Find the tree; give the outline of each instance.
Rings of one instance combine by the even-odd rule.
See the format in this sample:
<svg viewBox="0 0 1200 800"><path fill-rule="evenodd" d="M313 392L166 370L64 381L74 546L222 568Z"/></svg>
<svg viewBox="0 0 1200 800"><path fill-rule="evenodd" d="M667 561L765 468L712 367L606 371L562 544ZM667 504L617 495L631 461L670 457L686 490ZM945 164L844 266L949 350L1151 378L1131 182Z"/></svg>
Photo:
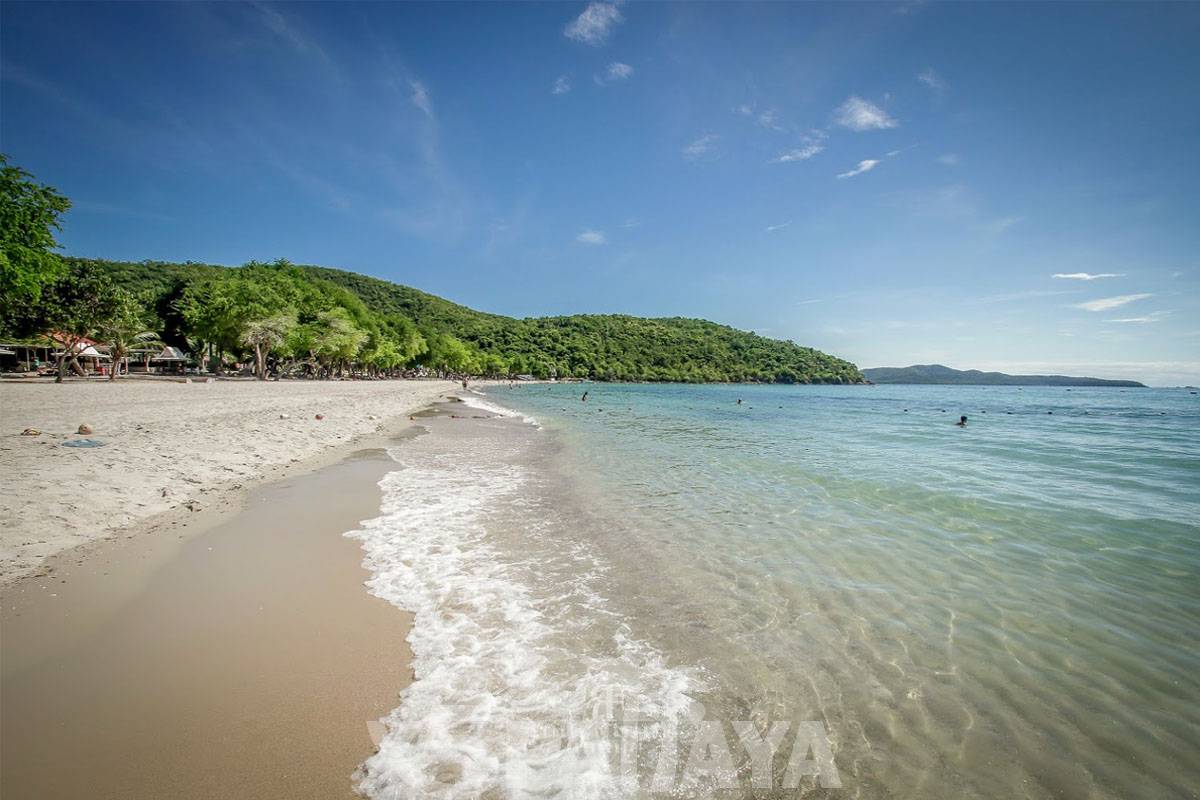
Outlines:
<svg viewBox="0 0 1200 800"><path fill-rule="evenodd" d="M75 363L87 333L96 331L118 314L119 297L108 277L93 266L86 263L63 275L42 290L38 308L38 328L49 333L62 348L57 357L57 384L64 380L67 362Z"/></svg>
<svg viewBox="0 0 1200 800"><path fill-rule="evenodd" d="M60 227L59 216L70 208L70 201L52 188L35 182L32 175L18 167L10 165L6 156L0 154L0 330L9 331L16 325L15 317L30 315L32 306L40 300L43 289L64 273L62 259L52 251L58 246L53 233Z"/></svg>
<svg viewBox="0 0 1200 800"><path fill-rule="evenodd" d="M133 294L123 288L117 287L113 291L108 317L100 320L93 334L98 341L108 346L112 362L109 380L115 380L119 374L121 361L127 357L133 348L139 345L161 347L163 344L156 332L149 329L148 316L143 306Z"/></svg>
<svg viewBox="0 0 1200 800"><path fill-rule="evenodd" d="M259 380L266 380L266 358L269 353L284 343L298 322L295 312L287 312L260 319L251 320L245 323L242 334L242 341L254 349L256 373Z"/></svg>
<svg viewBox="0 0 1200 800"><path fill-rule="evenodd" d="M314 341L314 349L318 358L323 360L330 368L337 365L339 374L344 363L354 358L367 338L368 334L356 326L349 313L344 308L336 307L318 315L318 326Z"/></svg>
<svg viewBox="0 0 1200 800"><path fill-rule="evenodd" d="M291 307L300 292L283 270L253 263L236 270L229 270L186 287L176 305L194 339L217 348L220 352L235 351L244 345L254 348L260 376L265 376L265 352L248 341L247 337L253 327L253 335L266 337L264 343L274 339L273 332L284 317L294 314ZM219 357L215 368L220 371Z"/></svg>
<svg viewBox="0 0 1200 800"><path fill-rule="evenodd" d="M370 367L386 373L403 365L406 361L393 339L382 339L377 342L364 353L363 359Z"/></svg>
<svg viewBox="0 0 1200 800"><path fill-rule="evenodd" d="M465 343L453 336L446 334L437 333L427 336L428 350L422 357L422 361L441 373L470 373L475 372L476 360L471 350Z"/></svg>

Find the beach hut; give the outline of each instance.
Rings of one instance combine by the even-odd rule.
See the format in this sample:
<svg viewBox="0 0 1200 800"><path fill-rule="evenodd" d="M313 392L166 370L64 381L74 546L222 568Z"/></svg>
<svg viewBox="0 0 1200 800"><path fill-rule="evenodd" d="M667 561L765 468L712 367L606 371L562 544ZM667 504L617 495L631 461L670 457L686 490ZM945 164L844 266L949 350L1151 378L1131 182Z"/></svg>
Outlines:
<svg viewBox="0 0 1200 800"><path fill-rule="evenodd" d="M106 375L109 367L108 362L112 360L110 355L101 351L95 343L85 345L81 342L73 348L76 359L83 365L85 372Z"/></svg>
<svg viewBox="0 0 1200 800"><path fill-rule="evenodd" d="M17 373L35 375L42 368L52 363L55 346L48 340L32 340L23 342L10 342L0 343L0 371L8 373Z"/></svg>
<svg viewBox="0 0 1200 800"><path fill-rule="evenodd" d="M157 354L150 358L150 363L159 367L161 373L182 373L190 359L182 349L168 345L163 347Z"/></svg>

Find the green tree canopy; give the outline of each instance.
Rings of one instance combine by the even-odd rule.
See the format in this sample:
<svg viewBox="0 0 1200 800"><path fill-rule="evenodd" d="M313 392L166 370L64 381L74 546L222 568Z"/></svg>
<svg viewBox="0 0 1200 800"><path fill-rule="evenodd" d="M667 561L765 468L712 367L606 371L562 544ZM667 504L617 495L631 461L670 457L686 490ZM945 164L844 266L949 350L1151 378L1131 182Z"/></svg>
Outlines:
<svg viewBox="0 0 1200 800"><path fill-rule="evenodd" d="M18 325L20 318L31 316L30 306L40 300L42 289L64 273L62 259L52 251L58 247L53 234L60 226L59 217L70 208L70 201L51 187L36 183L31 174L16 166L10 165L6 156L0 154L0 331L9 332Z"/></svg>

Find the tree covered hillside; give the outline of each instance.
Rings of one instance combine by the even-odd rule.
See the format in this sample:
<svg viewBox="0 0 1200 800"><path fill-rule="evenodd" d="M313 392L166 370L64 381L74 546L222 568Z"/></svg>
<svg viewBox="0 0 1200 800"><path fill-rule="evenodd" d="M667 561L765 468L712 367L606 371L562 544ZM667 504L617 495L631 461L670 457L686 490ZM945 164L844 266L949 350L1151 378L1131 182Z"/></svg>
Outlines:
<svg viewBox="0 0 1200 800"><path fill-rule="evenodd" d="M853 364L793 343L769 339L706 321L680 318L648 319L617 315L588 315L519 319L476 311L418 290L356 273L320 267L298 267L282 262L227 268L197 263L117 262L68 258L73 268L91 266L108 274L117 285L147 298L167 329L163 334L177 339L195 326L205 302L258 302L244 294L205 296L200 287L229 280L245 271L261 283L272 270L288 274L287 283L311 283L315 289L284 289L278 302L293 308L305 296L316 314L343 316L364 329L367 347L378 329L386 342L399 337L399 350L416 349L411 362L439 369L500 376L524 374L606 380L664 381L861 382L862 376ZM230 329L220 346L247 346L244 332ZM330 312L330 304L347 312Z"/></svg>

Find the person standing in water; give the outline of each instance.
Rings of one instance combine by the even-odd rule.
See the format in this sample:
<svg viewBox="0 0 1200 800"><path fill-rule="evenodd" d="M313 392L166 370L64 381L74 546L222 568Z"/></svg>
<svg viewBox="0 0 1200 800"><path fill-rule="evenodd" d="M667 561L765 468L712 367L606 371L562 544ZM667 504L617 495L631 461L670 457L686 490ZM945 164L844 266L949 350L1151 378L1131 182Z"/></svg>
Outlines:
<svg viewBox="0 0 1200 800"><path fill-rule="evenodd" d="M585 391L582 396L581 398L581 402L585 402L587 401L589 392Z"/></svg>
<svg viewBox="0 0 1200 800"><path fill-rule="evenodd" d="M964 416L960 416L960 420L955 424L960 427L965 427L967 423L967 416L963 415Z"/></svg>

